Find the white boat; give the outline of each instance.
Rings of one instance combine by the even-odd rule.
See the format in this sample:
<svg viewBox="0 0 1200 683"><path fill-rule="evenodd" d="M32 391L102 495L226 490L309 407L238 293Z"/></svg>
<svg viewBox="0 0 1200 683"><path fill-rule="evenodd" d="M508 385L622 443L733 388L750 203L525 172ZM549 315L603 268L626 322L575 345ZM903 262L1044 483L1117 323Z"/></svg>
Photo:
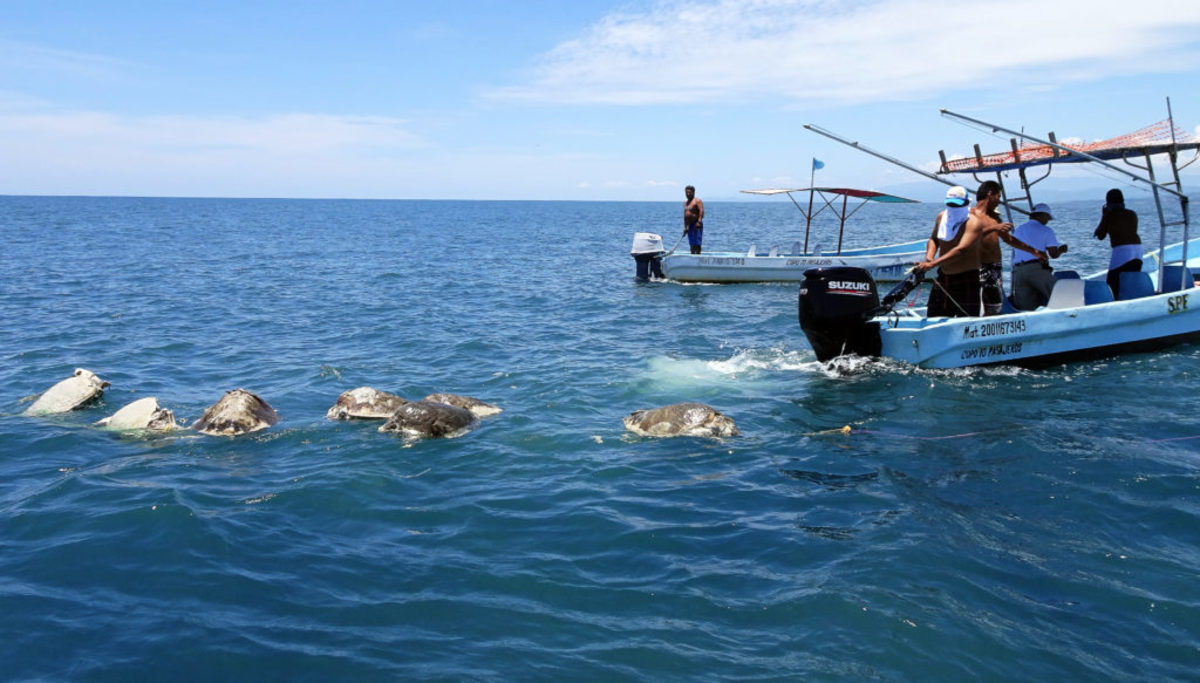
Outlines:
<svg viewBox="0 0 1200 683"><path fill-rule="evenodd" d="M811 188L743 190L744 193L766 196L786 194L807 219L804 243L797 241L786 251L776 244L761 254L753 244L744 252L713 252L697 254L670 252L661 258L662 271L668 279L683 282L733 283L738 282L801 282L805 271L814 268L838 266L852 266L864 268L878 281L900 281L912 265L923 260L927 241L923 239L904 243L843 250L845 221L868 202L887 203L916 203L914 200L874 191L845 188ZM812 219L827 207L839 216L838 244L836 251L807 250ZM793 193L809 193L809 200L807 212L793 197ZM825 204L813 212L813 196L819 196ZM849 197L861 200L850 211L848 204ZM841 201L840 209L835 203L839 197Z"/></svg>
<svg viewBox="0 0 1200 683"><path fill-rule="evenodd" d="M1160 218L1164 217L1163 195L1179 199L1182 219L1171 223L1163 218L1158 249L1145 254L1142 272L1122 274L1119 300L1114 300L1104 271L1082 278L1064 278L1056 281L1048 305L1029 312L1010 309L998 316L926 318L924 308L898 313L891 309L920 279L912 275L880 301L873 280L865 273L847 269L810 271L800 291L800 322L820 361L848 354L886 357L931 369L997 364L1043 366L1134 351L1149 351L1184 342L1200 342L1200 289L1196 288L1193 268L1200 266L1200 239L1190 240L1188 201L1179 181L1180 167L1178 153L1191 150L1200 156L1200 140L1175 126L1169 112L1167 122L1109 141L1070 146L1042 140L943 110L944 115L1035 142L1019 148L1014 138L1011 152L943 162L941 174L994 172L1003 186L1000 171L1018 169L1029 206L1034 206L1023 172L1029 166L1084 162L1098 164L1152 187ZM1161 184L1155 180L1151 156L1168 162L1173 181ZM1182 226L1183 242L1165 246L1167 227ZM896 161L810 125L805 127L890 161ZM1111 159L1138 159L1140 174L1107 162ZM928 175L947 184L954 184L938 176Z"/></svg>

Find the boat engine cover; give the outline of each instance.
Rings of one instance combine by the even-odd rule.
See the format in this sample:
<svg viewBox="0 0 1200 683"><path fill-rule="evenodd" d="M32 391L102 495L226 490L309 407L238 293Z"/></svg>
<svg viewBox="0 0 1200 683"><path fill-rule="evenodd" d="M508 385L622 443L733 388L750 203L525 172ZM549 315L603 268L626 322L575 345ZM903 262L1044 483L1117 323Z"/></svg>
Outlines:
<svg viewBox="0 0 1200 683"><path fill-rule="evenodd" d="M800 288L798 307L799 322L819 360L823 362L838 356L851 353L864 356L879 356L881 348L879 324L870 320L880 304L876 283L866 269L851 267L833 267L807 270Z"/></svg>
<svg viewBox="0 0 1200 683"><path fill-rule="evenodd" d="M653 254L665 252L662 237L657 234L646 232L635 232L630 254Z"/></svg>

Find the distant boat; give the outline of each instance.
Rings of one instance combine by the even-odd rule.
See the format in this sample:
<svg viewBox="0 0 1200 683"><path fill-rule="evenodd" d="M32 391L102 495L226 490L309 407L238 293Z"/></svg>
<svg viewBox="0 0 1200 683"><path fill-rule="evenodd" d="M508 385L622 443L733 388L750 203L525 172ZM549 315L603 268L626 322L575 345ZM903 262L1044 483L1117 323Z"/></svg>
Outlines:
<svg viewBox="0 0 1200 683"><path fill-rule="evenodd" d="M662 271L668 279L683 282L733 283L738 282L800 282L806 270L819 267L852 266L863 268L877 281L900 280L911 266L924 259L927 240L923 239L896 244L850 249L842 249L846 219L867 203L918 203L914 200L874 191L845 188L809 187L811 188L743 190L743 193L766 196L786 194L806 218L804 243L797 241L787 250L776 244L760 254L756 245L752 245L744 252L710 252L699 254L668 252L661 260ZM831 208L839 217L837 250L808 249L812 219L826 208ZM809 199L807 211L796 200L792 193L808 193ZM819 196L825 204L813 212L813 196ZM850 197L860 200L852 210L847 210ZM836 201L841 198L840 209Z"/></svg>
<svg viewBox="0 0 1200 683"><path fill-rule="evenodd" d="M1191 239L1188 201L1179 181L1179 152L1191 150L1200 156L1200 140L1174 125L1168 108L1168 121L1111 140L1072 146L1047 141L943 110L943 114L990 131L1013 135L1010 152L943 161L940 174L994 172L1003 186L1001 171L1018 170L1029 207L1034 205L1024 173L1027 167L1045 165L1048 171L1054 163L1093 163L1152 188L1162 226L1157 250L1146 253L1141 272L1122 274L1119 300L1115 300L1103 271L1082 278L1068 271L1059 271L1048 304L1033 311L1017 311L1008 306L1000 316L927 317L924 309L893 309L921 279L912 275L880 301L873 277L865 270L843 268L810 270L800 290L800 325L821 362L846 354L886 357L932 369L995 364L1042 366L1133 351L1149 351L1184 342L1200 342L1200 289L1196 289L1195 270L1200 264L1200 239ZM954 184L811 125L805 128L948 184ZM1156 182L1151 159L1153 155L1167 158L1171 173L1169 182ZM1163 197L1173 197L1179 200L1182 219L1173 223L1164 218ZM1183 242L1165 246L1167 227L1182 226ZM1107 160L1139 159L1138 174ZM1018 146L1017 137L1036 143Z"/></svg>

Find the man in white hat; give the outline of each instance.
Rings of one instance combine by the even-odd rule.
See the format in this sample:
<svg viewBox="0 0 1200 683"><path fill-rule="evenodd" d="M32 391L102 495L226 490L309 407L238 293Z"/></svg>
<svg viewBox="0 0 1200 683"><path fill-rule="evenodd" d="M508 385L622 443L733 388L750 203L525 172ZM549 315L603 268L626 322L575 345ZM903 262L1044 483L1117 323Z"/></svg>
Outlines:
<svg viewBox="0 0 1200 683"><path fill-rule="evenodd" d="M1048 302L1055 281L1049 261L1067 252L1069 245L1059 243L1053 230L1047 226L1053 217L1050 207L1043 202L1033 206L1029 220L1013 230L1013 237L1036 249L1033 254L1014 247L1012 259L1012 299L1014 307L1021 310L1032 310L1044 305Z"/></svg>

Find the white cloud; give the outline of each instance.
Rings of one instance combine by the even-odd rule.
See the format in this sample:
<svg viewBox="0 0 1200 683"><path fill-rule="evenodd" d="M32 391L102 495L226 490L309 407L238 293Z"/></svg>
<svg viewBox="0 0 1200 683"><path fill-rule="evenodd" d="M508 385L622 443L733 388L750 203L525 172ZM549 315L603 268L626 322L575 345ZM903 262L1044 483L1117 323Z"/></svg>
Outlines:
<svg viewBox="0 0 1200 683"><path fill-rule="evenodd" d="M88 194L197 194L231 196L288 196L322 194L313 188L326 184L343 194L368 185L379 185L398 164L409 162L412 150L428 151L429 145L406 129L404 121L392 118L289 114L258 118L173 116L126 117L96 112L14 114L0 111L0 141L10 168L21 170L11 178L0 172L10 191L38 191L38 187L56 187L61 192Z"/></svg>
<svg viewBox="0 0 1200 683"><path fill-rule="evenodd" d="M94 81L123 78L128 71L138 68L133 63L108 56L51 48L40 45L15 41L0 41L0 64L4 65L5 70L11 72L26 71L54 77L76 77Z"/></svg>
<svg viewBox="0 0 1200 683"><path fill-rule="evenodd" d="M1038 90L1067 82L1190 67L1200 50L1193 36L1200 25L1200 4L1190 0L1146 0L1133 9L1126 3L1085 0L1015 0L978 4L944 0L871 0L851 3L834 0L712 0L704 2L661 1L647 12L610 14L578 38L560 44L540 59L524 84L486 91L488 98L538 103L613 104L705 103L779 97L805 103L854 103L922 98L947 90L1010 80Z"/></svg>

